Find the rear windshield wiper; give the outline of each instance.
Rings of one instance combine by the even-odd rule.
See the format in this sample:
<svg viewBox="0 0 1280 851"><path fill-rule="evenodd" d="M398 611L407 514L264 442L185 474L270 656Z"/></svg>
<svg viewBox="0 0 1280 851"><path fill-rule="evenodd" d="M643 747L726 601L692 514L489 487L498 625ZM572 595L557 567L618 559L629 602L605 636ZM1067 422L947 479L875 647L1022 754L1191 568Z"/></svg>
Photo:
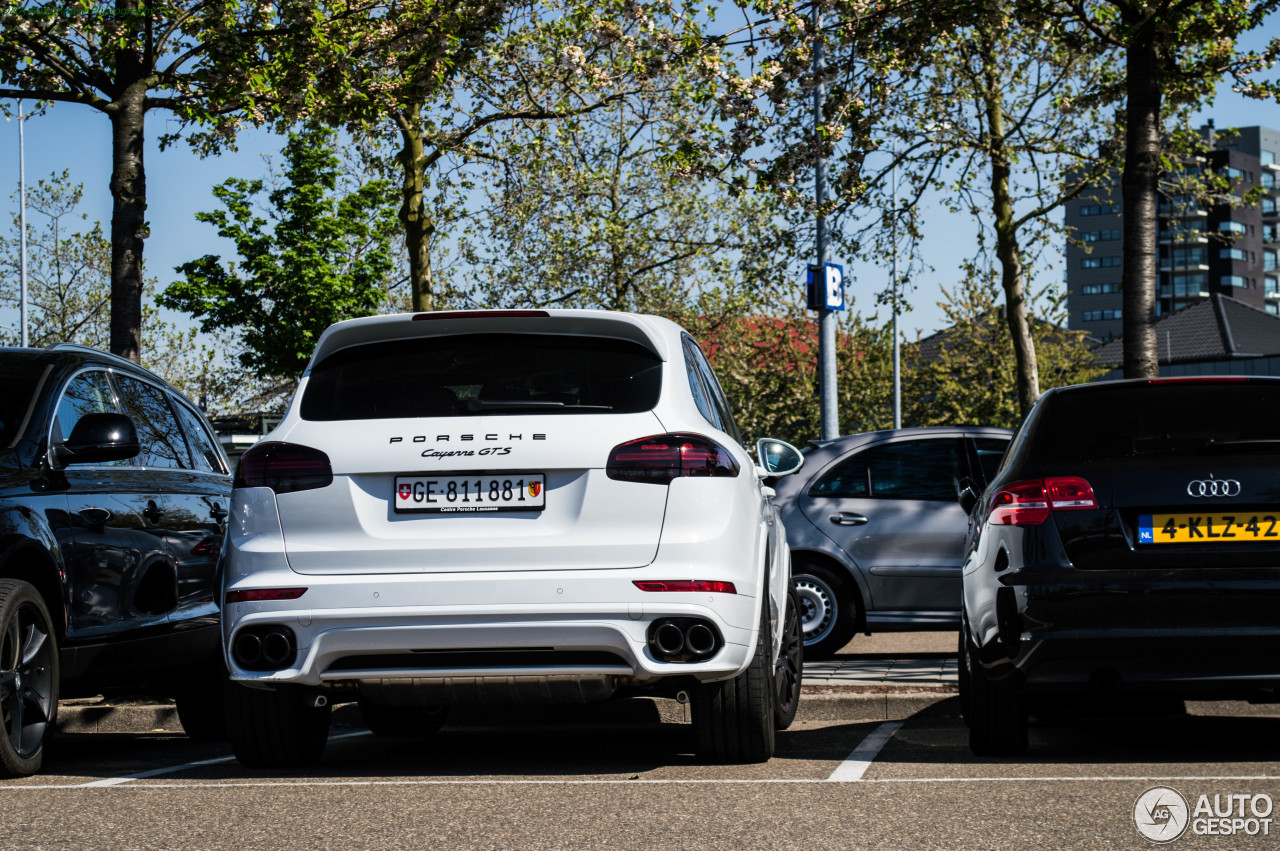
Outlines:
<svg viewBox="0 0 1280 851"><path fill-rule="evenodd" d="M1209 439L1205 444L1205 449L1211 451L1228 451L1240 449L1253 449L1267 451L1280 451L1280 439L1253 438L1227 440Z"/></svg>
<svg viewBox="0 0 1280 851"><path fill-rule="evenodd" d="M519 400L483 400L476 398L467 399L465 405L468 412L518 411L559 411L563 410L582 411L609 411L613 410L612 406L598 405L568 404L557 401Z"/></svg>

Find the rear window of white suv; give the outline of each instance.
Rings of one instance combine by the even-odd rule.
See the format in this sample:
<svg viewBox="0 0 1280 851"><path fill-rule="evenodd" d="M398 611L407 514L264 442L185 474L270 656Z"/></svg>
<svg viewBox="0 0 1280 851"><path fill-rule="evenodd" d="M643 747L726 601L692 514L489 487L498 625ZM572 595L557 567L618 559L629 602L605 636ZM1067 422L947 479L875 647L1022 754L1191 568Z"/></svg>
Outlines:
<svg viewBox="0 0 1280 851"><path fill-rule="evenodd" d="M635 413L653 410L659 399L662 361L655 353L632 341L588 336L539 334L474 334L393 340L350 347L334 353L313 367L301 403L301 415L304 420L320 421L528 414L580 414Z"/></svg>

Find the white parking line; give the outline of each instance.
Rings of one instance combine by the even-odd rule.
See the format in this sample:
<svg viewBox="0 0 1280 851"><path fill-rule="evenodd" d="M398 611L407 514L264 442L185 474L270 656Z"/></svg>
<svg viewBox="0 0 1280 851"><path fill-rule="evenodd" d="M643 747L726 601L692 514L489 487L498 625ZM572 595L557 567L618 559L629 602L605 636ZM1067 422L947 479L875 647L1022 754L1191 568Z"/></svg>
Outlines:
<svg viewBox="0 0 1280 851"><path fill-rule="evenodd" d="M121 776L97 780L71 787L57 787L61 788L93 788L118 786L136 780L165 775L199 767L226 763L235 761L235 756L225 756L206 760L197 761ZM360 736L371 735L368 731L355 732L331 736L328 741L335 741Z"/></svg>
<svg viewBox="0 0 1280 851"><path fill-rule="evenodd" d="M904 723L898 720L881 724L867 736L831 774L826 780L832 782L849 782L862 781L865 773L883 748L896 732Z"/></svg>
<svg viewBox="0 0 1280 851"><path fill-rule="evenodd" d="M0 786L0 791L47 791L104 788L145 791L166 790L281 787L352 787L512 786L713 785L778 785L829 784L829 780L821 778L774 778L606 779L504 779L456 778L452 779L355 780L184 781L153 783L139 785L59 784ZM878 778L858 781L869 784L995 783L1167 782L1197 781L1204 782L1280 781L1280 775L1127 775L1123 776L1020 776L909 778Z"/></svg>

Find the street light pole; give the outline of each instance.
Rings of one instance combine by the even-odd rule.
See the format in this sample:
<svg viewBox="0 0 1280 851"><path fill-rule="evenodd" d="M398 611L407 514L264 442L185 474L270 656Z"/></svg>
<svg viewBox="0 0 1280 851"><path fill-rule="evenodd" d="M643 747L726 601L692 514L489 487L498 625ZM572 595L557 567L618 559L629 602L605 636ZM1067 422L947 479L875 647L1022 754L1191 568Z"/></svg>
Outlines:
<svg viewBox="0 0 1280 851"><path fill-rule="evenodd" d="M19 189L20 225L19 241L20 245L20 345L24 348L28 346L27 294L27 241L25 207L25 160L24 121L21 98L18 102L19 164L20 185Z"/></svg>
<svg viewBox="0 0 1280 851"><path fill-rule="evenodd" d="M893 345L892 349L893 367L893 427L897 429L902 427L901 418L901 386L898 281L897 205L896 173L896 145L893 152L894 160L891 173L892 210L891 229L891 284Z"/></svg>
<svg viewBox="0 0 1280 851"><path fill-rule="evenodd" d="M820 439L833 440L839 436L835 348L836 344L835 311L828 308L819 309L819 366ZM828 261L828 235L826 218L823 209L826 202L827 180L825 159L819 151L815 165L815 200L818 207L816 225L816 275L825 277L825 265ZM820 137L825 97L825 57L821 34L822 22L821 3L814 5L815 39L813 69L815 77L814 98L814 142L820 148L822 141Z"/></svg>

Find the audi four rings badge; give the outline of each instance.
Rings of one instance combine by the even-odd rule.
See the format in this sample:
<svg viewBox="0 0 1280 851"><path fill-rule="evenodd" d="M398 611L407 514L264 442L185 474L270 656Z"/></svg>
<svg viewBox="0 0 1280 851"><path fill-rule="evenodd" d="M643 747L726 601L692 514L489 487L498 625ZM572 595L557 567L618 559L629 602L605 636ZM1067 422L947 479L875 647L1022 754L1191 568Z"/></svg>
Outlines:
<svg viewBox="0 0 1280 851"><path fill-rule="evenodd" d="M1208 480L1194 480L1188 483L1186 493L1193 498L1210 497L1230 497L1239 495L1241 491L1241 483L1235 479L1221 480L1212 479Z"/></svg>

